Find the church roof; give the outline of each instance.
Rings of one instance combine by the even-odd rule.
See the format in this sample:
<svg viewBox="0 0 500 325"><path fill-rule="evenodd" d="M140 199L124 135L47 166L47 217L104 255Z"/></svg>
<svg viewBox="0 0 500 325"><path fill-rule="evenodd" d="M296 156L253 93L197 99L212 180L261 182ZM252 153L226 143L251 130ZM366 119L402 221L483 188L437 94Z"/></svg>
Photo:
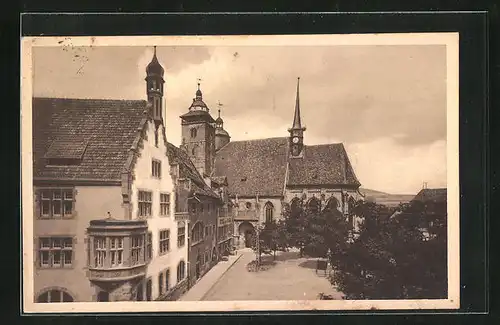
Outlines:
<svg viewBox="0 0 500 325"><path fill-rule="evenodd" d="M191 160L185 152L171 143L167 143L167 153L170 164L179 164L180 174L180 178L187 178L191 180L191 184L192 190L194 194L202 195L216 198L220 198L218 194L206 184L204 180L195 167Z"/></svg>
<svg viewBox="0 0 500 325"><path fill-rule="evenodd" d="M288 153L288 138L284 137L253 140L229 142L216 153L214 176L226 176L228 183L228 190L230 195L249 196L281 196L283 193L286 171L286 165Z"/></svg>
<svg viewBox="0 0 500 325"><path fill-rule="evenodd" d="M212 116L207 111L203 110L191 110L186 113L180 116L183 120L196 120L201 119L206 120L210 123L214 123L215 122Z"/></svg>
<svg viewBox="0 0 500 325"><path fill-rule="evenodd" d="M329 144L305 146L303 158L293 158L289 160L289 168L287 184L291 186L312 185L319 185L323 186L332 185L344 185L361 186L356 177L342 142L336 144Z"/></svg>
<svg viewBox="0 0 500 325"><path fill-rule="evenodd" d="M129 157L129 152L138 134L138 130L144 122L147 101L141 100L106 100L84 99L44 98L33 98L33 178L76 180L101 180L120 181L122 172ZM78 164L67 166L48 166L46 158L60 158L63 151L71 153L71 157L79 160Z"/></svg>
<svg viewBox="0 0 500 325"><path fill-rule="evenodd" d="M282 196L286 181L286 186L323 186L348 185L356 187L360 186L345 150L343 144L333 144L305 146L303 158L289 158L288 149L288 137L229 142L216 153L214 176L226 176L228 181L228 188L230 195L247 196ZM286 179L287 170L288 163L288 179Z"/></svg>

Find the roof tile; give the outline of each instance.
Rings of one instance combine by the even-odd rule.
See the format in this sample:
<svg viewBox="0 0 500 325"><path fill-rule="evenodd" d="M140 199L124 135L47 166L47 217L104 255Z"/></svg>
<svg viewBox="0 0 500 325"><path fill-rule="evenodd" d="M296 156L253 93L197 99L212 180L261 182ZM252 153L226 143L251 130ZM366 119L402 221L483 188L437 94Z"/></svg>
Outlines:
<svg viewBox="0 0 500 325"><path fill-rule="evenodd" d="M82 179L96 179L119 180L133 142L136 137L143 118L147 102L142 100L106 100L84 99L44 98L33 98L33 173L34 178L67 179L75 180ZM85 151L79 164L70 166L47 166L45 154L69 155L69 150L76 152L80 151L70 147L81 141L87 143ZM55 145L56 149L52 148L49 152L50 145Z"/></svg>

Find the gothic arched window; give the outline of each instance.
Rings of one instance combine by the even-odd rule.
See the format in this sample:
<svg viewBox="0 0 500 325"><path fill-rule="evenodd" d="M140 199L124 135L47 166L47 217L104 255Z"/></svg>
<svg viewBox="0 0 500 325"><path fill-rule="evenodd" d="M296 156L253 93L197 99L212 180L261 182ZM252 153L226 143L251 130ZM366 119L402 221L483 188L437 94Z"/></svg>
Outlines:
<svg viewBox="0 0 500 325"><path fill-rule="evenodd" d="M301 202L299 198L296 197L292 199L290 205L291 209L295 209L299 207L300 207Z"/></svg>
<svg viewBox="0 0 500 325"><path fill-rule="evenodd" d="M314 197L310 199L307 206L308 206L308 208L312 213L316 213L320 211L321 205L320 201L316 198Z"/></svg>
<svg viewBox="0 0 500 325"><path fill-rule="evenodd" d="M274 207L272 203L271 202L267 202L265 205L265 217L266 223L272 223L273 219Z"/></svg>
<svg viewBox="0 0 500 325"><path fill-rule="evenodd" d="M193 128L190 130L190 134L192 138L195 138L197 135L197 129L195 128Z"/></svg>
<svg viewBox="0 0 500 325"><path fill-rule="evenodd" d="M329 210L333 210L338 209L339 205L339 201L334 197L333 196L328 199L326 206Z"/></svg>
<svg viewBox="0 0 500 325"><path fill-rule="evenodd" d="M192 150L192 155L196 155L196 147L193 147Z"/></svg>

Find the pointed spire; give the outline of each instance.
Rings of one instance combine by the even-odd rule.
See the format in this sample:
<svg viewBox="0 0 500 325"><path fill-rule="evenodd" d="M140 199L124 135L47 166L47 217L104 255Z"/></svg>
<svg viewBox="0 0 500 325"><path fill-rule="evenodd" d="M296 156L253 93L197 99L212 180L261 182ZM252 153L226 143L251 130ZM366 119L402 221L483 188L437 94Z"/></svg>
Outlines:
<svg viewBox="0 0 500 325"><path fill-rule="evenodd" d="M197 88L198 86L196 93L196 99L201 100L202 98L202 93L200 89L200 83L202 79L198 78L197 81L198 79Z"/></svg>
<svg viewBox="0 0 500 325"><path fill-rule="evenodd" d="M162 76L163 76L164 72L164 70L160 63L159 62L156 53L156 46L154 46L154 53L153 57L151 61L146 68L146 71L148 75L151 74L156 74Z"/></svg>
<svg viewBox="0 0 500 325"><path fill-rule="evenodd" d="M301 123L300 108L299 89L300 77L298 77L297 80L296 100L295 111L293 124L292 128L295 129L300 129L302 128Z"/></svg>

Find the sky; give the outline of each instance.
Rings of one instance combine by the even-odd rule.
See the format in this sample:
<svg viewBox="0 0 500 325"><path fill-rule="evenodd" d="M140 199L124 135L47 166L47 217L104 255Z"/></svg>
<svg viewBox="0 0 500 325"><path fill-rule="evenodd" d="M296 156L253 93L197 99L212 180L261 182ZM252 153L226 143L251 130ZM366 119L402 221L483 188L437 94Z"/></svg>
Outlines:
<svg viewBox="0 0 500 325"><path fill-rule="evenodd" d="M180 115L186 112L194 97L199 78L203 97L215 119L221 102L221 116L232 141L272 137L288 136L287 129L292 125L295 102L297 77L300 77L300 102L303 124L307 129L303 138L306 145L343 142L362 187L394 194L413 194L419 191L425 181L428 187L446 187L446 47L441 45L330 45L326 46L245 46L235 47L195 46L157 47L157 56L165 71L165 96L167 137L169 142L180 144ZM35 47L33 51L33 96L45 97L121 99L146 99L145 70L153 55L153 47L132 46L128 47L93 46L89 47Z"/></svg>

